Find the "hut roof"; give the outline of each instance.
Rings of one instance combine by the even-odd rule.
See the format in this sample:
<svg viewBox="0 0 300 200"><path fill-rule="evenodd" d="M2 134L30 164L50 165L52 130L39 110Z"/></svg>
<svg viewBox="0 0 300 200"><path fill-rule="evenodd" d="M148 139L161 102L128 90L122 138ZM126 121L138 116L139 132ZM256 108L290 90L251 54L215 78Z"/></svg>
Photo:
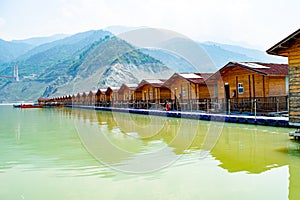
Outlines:
<svg viewBox="0 0 300 200"><path fill-rule="evenodd" d="M296 40L300 38L300 29L299 29L293 33L279 42L269 49L267 51L268 54L275 55L284 56L288 56L288 53L283 50L285 50L291 47L296 41Z"/></svg>
<svg viewBox="0 0 300 200"><path fill-rule="evenodd" d="M169 87L181 77L182 78L190 82L197 84L204 84L208 77L212 75L212 73L174 73L164 84L164 86Z"/></svg>
<svg viewBox="0 0 300 200"><path fill-rule="evenodd" d="M136 89L137 90L141 89L144 85L149 85L153 87L161 87L164 83L166 80L160 79L144 79L146 80L142 80Z"/></svg>
<svg viewBox="0 0 300 200"><path fill-rule="evenodd" d="M123 84L126 85L129 89L133 90L137 88L138 86L138 84Z"/></svg>
<svg viewBox="0 0 300 200"><path fill-rule="evenodd" d="M250 70L264 75L287 75L288 73L288 64L281 64L269 63L251 62L232 62L227 65L237 65L239 66Z"/></svg>
<svg viewBox="0 0 300 200"><path fill-rule="evenodd" d="M119 91L119 93L124 91L126 89L132 90L132 91L136 89L138 86L138 84L122 84L122 85L119 90L118 93Z"/></svg>

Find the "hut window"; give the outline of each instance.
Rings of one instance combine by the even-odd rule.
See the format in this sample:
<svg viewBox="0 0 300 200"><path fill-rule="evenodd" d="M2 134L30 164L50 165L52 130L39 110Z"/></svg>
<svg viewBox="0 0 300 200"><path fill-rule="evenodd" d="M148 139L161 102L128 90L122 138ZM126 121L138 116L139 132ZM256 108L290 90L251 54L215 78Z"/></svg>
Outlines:
<svg viewBox="0 0 300 200"><path fill-rule="evenodd" d="M149 99L152 99L152 91L149 91Z"/></svg>
<svg viewBox="0 0 300 200"><path fill-rule="evenodd" d="M184 87L182 87L182 96L186 96L186 92Z"/></svg>
<svg viewBox="0 0 300 200"><path fill-rule="evenodd" d="M243 94L244 92L244 90L243 83L238 83L238 94Z"/></svg>

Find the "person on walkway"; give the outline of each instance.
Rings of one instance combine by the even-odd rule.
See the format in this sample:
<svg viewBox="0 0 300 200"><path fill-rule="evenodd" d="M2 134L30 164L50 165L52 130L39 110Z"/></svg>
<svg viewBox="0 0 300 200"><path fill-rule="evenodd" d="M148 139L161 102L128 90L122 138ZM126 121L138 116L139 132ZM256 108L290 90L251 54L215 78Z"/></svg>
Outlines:
<svg viewBox="0 0 300 200"><path fill-rule="evenodd" d="M165 110L168 111L171 109L171 104L167 101L166 100L165 106Z"/></svg>

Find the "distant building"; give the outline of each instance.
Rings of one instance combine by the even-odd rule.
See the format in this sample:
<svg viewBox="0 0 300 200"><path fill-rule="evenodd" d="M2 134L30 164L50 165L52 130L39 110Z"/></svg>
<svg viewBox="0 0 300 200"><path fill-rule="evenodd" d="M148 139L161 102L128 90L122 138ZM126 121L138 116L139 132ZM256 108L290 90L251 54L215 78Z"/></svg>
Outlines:
<svg viewBox="0 0 300 200"><path fill-rule="evenodd" d="M291 125L300 126L300 103L299 105L300 99L300 29L299 29L293 33L279 42L269 49L267 51L269 54L281 56L288 57L289 71L289 122Z"/></svg>

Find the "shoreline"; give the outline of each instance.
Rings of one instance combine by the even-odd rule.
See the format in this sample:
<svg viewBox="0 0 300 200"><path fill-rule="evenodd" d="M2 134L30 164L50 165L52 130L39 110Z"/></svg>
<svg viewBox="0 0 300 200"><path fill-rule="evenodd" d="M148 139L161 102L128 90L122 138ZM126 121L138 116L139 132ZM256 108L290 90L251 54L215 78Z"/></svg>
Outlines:
<svg viewBox="0 0 300 200"><path fill-rule="evenodd" d="M281 127L291 128L294 126L289 125L288 117L280 117L254 116L236 115L220 114L202 113L198 112L178 111L164 111L158 110L136 109L126 108L104 107L89 106L75 105L67 105L64 107L72 108L76 108L105 111L118 112L138 114L148 115L161 116L177 118L181 118L197 120L216 121L220 122L235 123L245 124L258 125Z"/></svg>

